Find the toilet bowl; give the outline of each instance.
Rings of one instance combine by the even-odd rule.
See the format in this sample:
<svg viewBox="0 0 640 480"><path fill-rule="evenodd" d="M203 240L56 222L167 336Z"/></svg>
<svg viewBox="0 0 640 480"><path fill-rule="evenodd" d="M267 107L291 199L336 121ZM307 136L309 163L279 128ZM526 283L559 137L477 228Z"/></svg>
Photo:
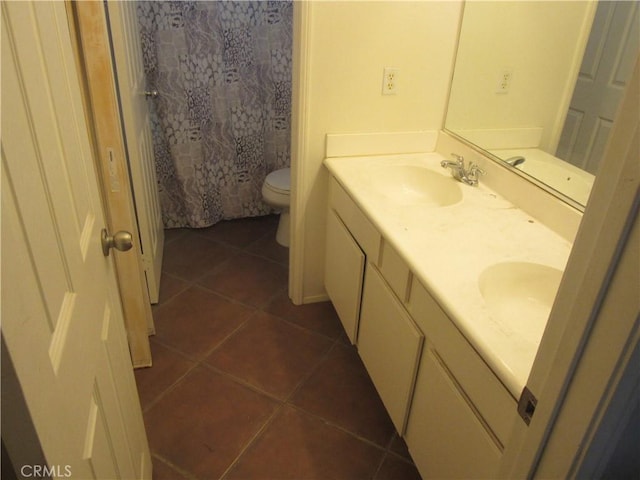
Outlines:
<svg viewBox="0 0 640 480"><path fill-rule="evenodd" d="M284 168L272 172L267 175L263 184L262 191L263 198L266 203L276 209L280 210L280 216L279 223L276 235L276 240L281 246L289 247L289 228L290 184L290 168Z"/></svg>

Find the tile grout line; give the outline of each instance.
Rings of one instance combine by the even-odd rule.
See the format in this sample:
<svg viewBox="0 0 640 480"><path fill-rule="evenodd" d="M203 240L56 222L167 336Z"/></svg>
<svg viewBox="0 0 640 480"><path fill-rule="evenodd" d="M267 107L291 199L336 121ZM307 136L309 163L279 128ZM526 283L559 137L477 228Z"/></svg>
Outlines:
<svg viewBox="0 0 640 480"><path fill-rule="evenodd" d="M298 384L287 398L285 401L286 405L305 414L317 419L328 425L338 429L343 432L348 434L353 437L386 452L386 448L372 441L353 432L329 419L308 410L291 402L293 398L303 386L315 373L336 348L341 348L342 344L339 336L327 351L314 367L310 371ZM388 446L393 439L393 434L387 444Z"/></svg>
<svg viewBox="0 0 640 480"><path fill-rule="evenodd" d="M377 467L372 477L372 480L376 480L388 455L388 451L384 451L380 459Z"/></svg>
<svg viewBox="0 0 640 480"><path fill-rule="evenodd" d="M239 246L209 237L202 231L195 230L194 234L229 250L229 254L217 265L195 279L187 280L170 272L162 271L173 278L185 283L184 287L153 309L154 313L190 288L196 287L238 305L251 309L245 320L203 355L192 359L184 352L155 339L158 344L194 364L150 402L144 410L146 412L156 405L199 367L204 368L273 401L275 405L271 414L242 447L240 451L219 478L227 478L231 471L238 466L245 454L254 446L285 408L291 408L307 416L339 430L352 437L373 447L382 453L376 469L371 478L376 479L388 457L413 465L411 460L391 450L397 433L393 433L384 447L349 430L319 415L308 411L292 403L293 399L327 359L337 348L346 347L341 334L335 338L266 310L288 287L283 287L273 294L260 306L250 305L217 292L198 283L206 277L220 271L235 257L242 254L262 259L271 263L288 267L288 263L282 262L272 257L263 255L257 250L259 243L275 233L273 226L269 226L264 233L258 235L247 245ZM280 398L259 388L231 374L206 363L206 359L233 337L246 328L257 313L264 313L272 316L299 330L333 341L311 368L300 379L288 394ZM155 458L192 480L197 480L195 476L189 472L179 468L159 454L153 453ZM173 237L167 244L186 240L189 232L186 229ZM272 247L265 244L265 250Z"/></svg>
<svg viewBox="0 0 640 480"><path fill-rule="evenodd" d="M283 402L282 399L269 392L265 391L241 378L207 363L203 362L199 366L208 370L211 372L221 376L259 395L267 397L270 400L274 402L279 404Z"/></svg>
<svg viewBox="0 0 640 480"><path fill-rule="evenodd" d="M317 420L342 432L353 438L362 442L378 450L383 453L387 451L384 446L378 444L373 441L362 436L338 424L331 420L317 414L309 411L297 405L287 403L286 406L287 406Z"/></svg>
<svg viewBox="0 0 640 480"><path fill-rule="evenodd" d="M215 346L203 354L202 358L196 357L192 357L173 346L165 344L162 340L155 339L154 342L178 355L186 360L193 362L193 365L182 375L174 382L161 392L144 408L143 412L147 411L160 401L171 391L198 366L209 366L203 361L237 332L243 329L255 312L253 312L248 315L246 319L234 329Z"/></svg>
<svg viewBox="0 0 640 480"><path fill-rule="evenodd" d="M172 383L163 390L146 405L143 410L143 413L147 413L165 397L171 392L186 378L192 374L193 370L199 365L196 361L192 366L181 375Z"/></svg>
<svg viewBox="0 0 640 480"><path fill-rule="evenodd" d="M316 363L300 380L285 399L284 403L291 406L295 406L290 402L293 398L300 390L305 383L317 372L320 367L329 357L333 351L335 347L335 340L327 350Z"/></svg>
<svg viewBox="0 0 640 480"><path fill-rule="evenodd" d="M317 362L292 390L288 396L284 399L279 398L231 374L206 363L202 365L210 370L227 378L232 381L257 393L266 396L279 404L272 415L255 435L251 438L221 477L222 478L238 463L244 454L255 442L264 430L271 424L276 413L286 407L291 408L309 417L317 420L324 424L336 429L346 434L350 437L362 442L378 450L381 454L381 459L376 474L387 454L388 448L393 440L395 432L391 435L389 440L386 446L380 445L338 424L331 420L307 410L292 403L291 400L313 374L319 369L322 364L330 355L333 350L342 346L338 337L329 348Z"/></svg>
<svg viewBox="0 0 640 480"><path fill-rule="evenodd" d="M240 323L237 327L230 332L215 345L206 351L202 356L197 359L197 362L204 364L205 359L212 355L215 351L222 347L228 340L243 330L247 327L250 321L257 313L254 308L247 316L245 320Z"/></svg>
<svg viewBox="0 0 640 480"><path fill-rule="evenodd" d="M274 232L266 232L247 245L242 247L229 243L209 238L206 234L199 233L196 228L194 234L220 246L233 250L233 254L205 273L193 279L187 279L171 271L163 270L162 273L168 275L177 280L184 282L186 286L178 292L162 302L157 304L156 310L160 309L166 304L170 302L181 293L194 286L198 286L216 294L228 300L231 300L242 305L257 308L263 308L272 302L281 291L278 292L268 299L264 305L257 307L244 303L221 294L198 283L206 276L214 274L220 270L235 256L239 253L243 253L251 256L256 257L277 265L283 266L288 268L288 262L281 262L255 252L248 251L250 247ZM180 240L180 237L186 235L186 232L180 234L177 238L172 239L169 243L173 243ZM286 286L282 290L286 290Z"/></svg>
<svg viewBox="0 0 640 480"><path fill-rule="evenodd" d="M255 443L263 433L273 422L278 413L286 406L281 402L274 410L270 416L270 417L266 419L264 423L256 432L247 442L235 458L229 465L225 471L219 476L219 480L223 480L235 467L240 461L244 455Z"/></svg>
<svg viewBox="0 0 640 480"><path fill-rule="evenodd" d="M264 232L256 238L252 240L247 244L242 246L222 240L211 238L205 233L198 230L201 229L194 229L194 234L225 247L231 247L229 248L240 250L250 255L256 256L275 263L282 264L284 263L270 257L251 250L259 242L267 238L272 236L275 238L277 227ZM211 228L210 226L205 228ZM285 248L289 247L282 247Z"/></svg>
<svg viewBox="0 0 640 480"><path fill-rule="evenodd" d="M201 480L196 476L189 471L175 464L161 455L157 453L152 453L151 455L153 461L153 457L173 470L174 470L184 477L187 480Z"/></svg>
<svg viewBox="0 0 640 480"><path fill-rule="evenodd" d="M251 447L261 437L263 433L273 422L278 413L286 408L290 408L339 430L358 440L363 441L381 452L381 458L376 475L386 455L386 449L383 447L363 438L325 418L308 411L289 402L295 395L320 367L334 349L340 339L336 339L323 355L309 371L298 383L284 400L275 398L279 404L271 416L242 449L234 460L219 478L224 479L229 472L239 463L244 455ZM240 383L236 377L226 372L221 372L217 369L209 365L209 368L219 373L225 374L233 380L257 392L269 396L269 398L274 398L272 395L259 389L252 385L247 384L242 379ZM388 443L389 446L393 438L393 434Z"/></svg>
<svg viewBox="0 0 640 480"><path fill-rule="evenodd" d="M272 393L262 389L258 386L252 384L246 380L236 376L233 374L205 362L205 358L207 358L219 348L223 345L224 341L209 352L198 364L239 384L257 393L265 396L275 401L284 405L289 405L289 401L297 392L302 386L315 372L330 354L334 347L333 343L309 370L307 374L303 375L296 385L292 389L290 393L285 397L281 398ZM231 335L224 340L226 341ZM245 325L249 320L248 318Z"/></svg>
<svg viewBox="0 0 640 480"><path fill-rule="evenodd" d="M259 311L263 311L263 308L269 305L286 287L284 287L266 301L264 305L258 306L246 303L242 301L226 295L222 293L216 291L209 287L196 283L190 286L190 288L194 286L216 295L232 303L253 309Z"/></svg>

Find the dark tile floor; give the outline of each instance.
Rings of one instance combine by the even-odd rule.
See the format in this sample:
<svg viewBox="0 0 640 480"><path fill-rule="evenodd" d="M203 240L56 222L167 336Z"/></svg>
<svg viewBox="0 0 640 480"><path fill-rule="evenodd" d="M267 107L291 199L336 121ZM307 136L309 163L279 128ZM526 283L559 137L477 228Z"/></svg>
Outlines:
<svg viewBox="0 0 640 480"><path fill-rule="evenodd" d="M399 438L354 348L350 346L333 308L328 302L294 307L287 295L288 250L275 243L276 216L223 222L203 230L167 230L159 305L153 307L157 334L151 338L154 367L135 371L154 464L154 480L203 479L419 479L403 441Z"/></svg>

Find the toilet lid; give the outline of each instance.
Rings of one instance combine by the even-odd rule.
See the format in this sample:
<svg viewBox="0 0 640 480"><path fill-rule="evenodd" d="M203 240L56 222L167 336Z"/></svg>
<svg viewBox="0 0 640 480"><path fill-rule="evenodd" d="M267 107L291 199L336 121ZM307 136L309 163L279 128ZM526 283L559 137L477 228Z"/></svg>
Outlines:
<svg viewBox="0 0 640 480"><path fill-rule="evenodd" d="M272 190L288 194L290 191L290 168L284 168L272 172L267 175L265 181L269 186Z"/></svg>

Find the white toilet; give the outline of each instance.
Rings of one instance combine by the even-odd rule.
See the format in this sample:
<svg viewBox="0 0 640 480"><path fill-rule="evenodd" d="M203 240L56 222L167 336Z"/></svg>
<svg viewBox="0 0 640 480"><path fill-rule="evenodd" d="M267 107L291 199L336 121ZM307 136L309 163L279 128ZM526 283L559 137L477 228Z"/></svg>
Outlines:
<svg viewBox="0 0 640 480"><path fill-rule="evenodd" d="M289 212L290 200L290 168L284 168L271 172L266 177L262 189L262 195L265 203L275 208L280 210L280 218L276 236L276 240L281 246L289 247L289 223L290 216Z"/></svg>

